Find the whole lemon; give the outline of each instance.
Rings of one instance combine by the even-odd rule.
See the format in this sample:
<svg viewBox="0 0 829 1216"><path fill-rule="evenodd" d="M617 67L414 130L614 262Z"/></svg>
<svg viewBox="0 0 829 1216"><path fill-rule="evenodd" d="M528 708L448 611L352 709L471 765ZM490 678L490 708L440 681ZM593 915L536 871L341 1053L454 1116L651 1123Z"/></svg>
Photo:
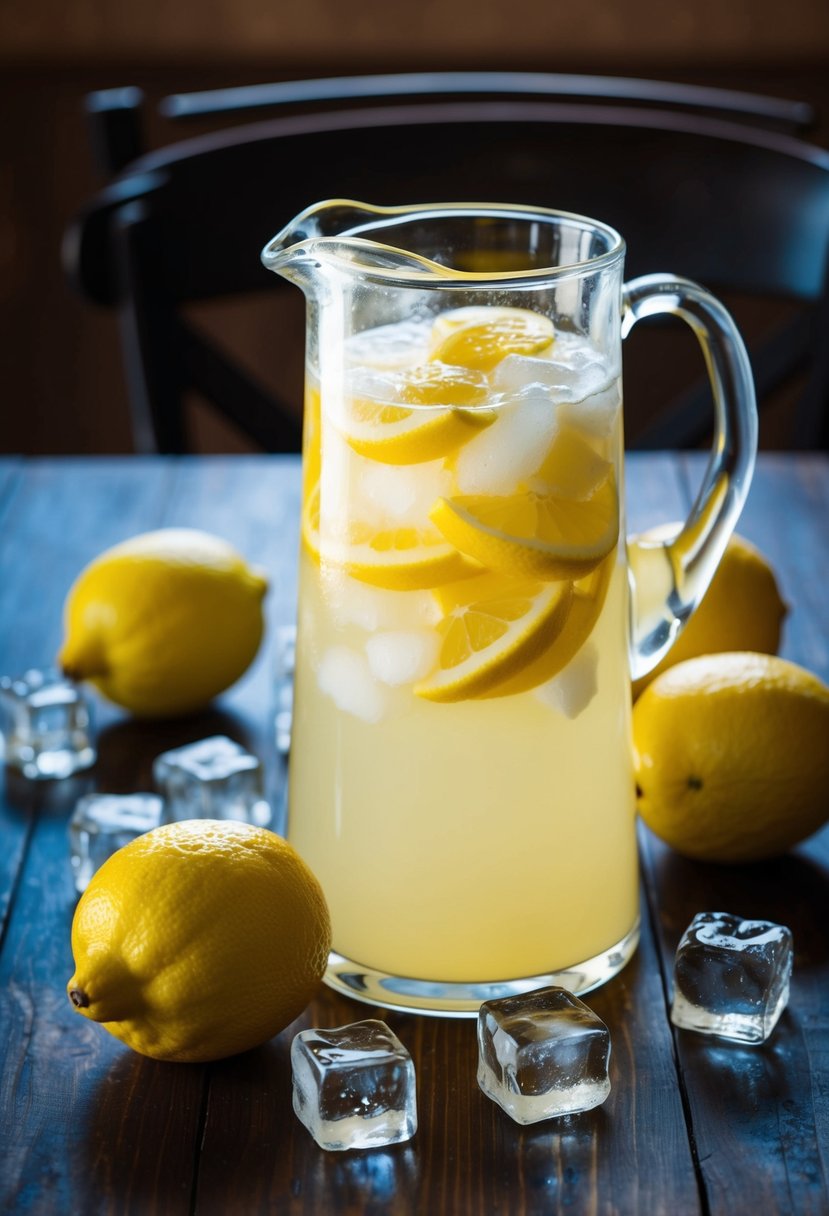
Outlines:
<svg viewBox="0 0 829 1216"><path fill-rule="evenodd" d="M761 552L743 537L733 533L706 593L671 649L652 672L633 684L634 698L661 672L681 662L699 655L742 650L776 654L779 648L782 624L787 611L772 568ZM681 525L675 522L642 534L642 539L663 539L677 534ZM653 568L644 565L643 575Z"/></svg>
<svg viewBox="0 0 829 1216"><path fill-rule="evenodd" d="M634 757L640 815L657 836L687 857L723 862L751 861L779 855L829 820L829 688L804 668L775 656L753 653L727 653L690 659L661 674L642 694L633 710Z"/></svg>
<svg viewBox="0 0 829 1216"><path fill-rule="evenodd" d="M189 820L165 825L139 837L110 857L95 874L78 904L71 928L75 972L66 989L74 1007L139 1053L167 1061L208 1061L254 1048L277 1034L301 1013L317 989L326 965L331 939L328 909L317 879L290 845L269 831L234 821Z"/></svg>
<svg viewBox="0 0 829 1216"><path fill-rule="evenodd" d="M69 592L64 609L65 638L57 660L65 672L74 679L90 681L109 699L141 717L166 717L192 712L203 707L244 673L258 652L264 629L262 602L268 586L265 575L249 567L236 550L224 540L199 530L170 528L142 534L106 550L81 572Z"/></svg>

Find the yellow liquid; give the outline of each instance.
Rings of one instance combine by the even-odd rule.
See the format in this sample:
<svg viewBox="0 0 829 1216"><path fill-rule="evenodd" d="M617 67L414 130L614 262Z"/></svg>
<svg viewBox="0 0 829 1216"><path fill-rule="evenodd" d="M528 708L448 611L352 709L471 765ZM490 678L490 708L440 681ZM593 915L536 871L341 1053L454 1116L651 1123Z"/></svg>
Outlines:
<svg viewBox="0 0 829 1216"><path fill-rule="evenodd" d="M324 559L320 562L303 546L288 837L318 876L331 909L335 950L356 963L395 975L435 981L504 981L564 969L595 957L621 940L635 924L638 903L627 659L627 589L622 545L606 558L610 586L591 633L560 680L515 695L440 705L421 698L394 668L391 683L375 679L365 658L375 639L421 638L435 628L429 591L391 591L367 586ZM339 500L335 514L347 514L371 474L362 458L345 452L340 437L328 433L325 383L321 422L310 400L305 494L310 494L319 472L324 493L329 457ZM621 440L618 421L599 446L618 457Z"/></svg>

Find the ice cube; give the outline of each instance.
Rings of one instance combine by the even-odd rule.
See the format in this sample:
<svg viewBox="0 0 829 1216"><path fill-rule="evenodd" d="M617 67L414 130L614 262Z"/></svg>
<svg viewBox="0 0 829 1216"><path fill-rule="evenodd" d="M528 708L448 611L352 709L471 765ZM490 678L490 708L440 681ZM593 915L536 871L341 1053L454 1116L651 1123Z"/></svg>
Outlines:
<svg viewBox="0 0 829 1216"><path fill-rule="evenodd" d="M600 391L589 396L582 400L562 403L559 408L559 418L562 424L572 425L587 436L596 439L604 439L608 437L617 421L622 402L621 390L619 382L614 382Z"/></svg>
<svg viewBox="0 0 829 1216"><path fill-rule="evenodd" d="M367 632L397 628L415 628L436 623L440 615L434 598L429 591L411 591L404 593L373 587L336 571L324 573L324 593L327 605L333 619L340 628L355 625Z"/></svg>
<svg viewBox="0 0 829 1216"><path fill-rule="evenodd" d="M70 859L77 891L82 893L87 887L92 876L107 858L139 836L157 827L163 822L164 806L162 798L151 793L114 794L94 793L81 798L77 803L69 823Z"/></svg>
<svg viewBox="0 0 829 1216"><path fill-rule="evenodd" d="M675 1026L746 1043L761 1043L769 1037L788 1002L793 953L792 933L786 926L763 920L747 920L732 914L720 912L701 912L696 915L680 940L674 963L674 993L670 1019Z"/></svg>
<svg viewBox="0 0 829 1216"><path fill-rule="evenodd" d="M570 719L578 717L594 698L598 690L597 668L598 664L598 652L591 642L581 648L571 661L556 677L537 688L536 694L543 702Z"/></svg>
<svg viewBox="0 0 829 1216"><path fill-rule="evenodd" d="M556 410L546 389L533 383L516 392L498 406L496 420L462 448L455 460L455 484L460 494L511 494L537 471L556 431Z"/></svg>
<svg viewBox="0 0 829 1216"><path fill-rule="evenodd" d="M346 344L346 357L350 364L363 364L373 368L394 370L425 361L427 356L431 324L423 320L408 320L368 329L350 337Z"/></svg>
<svg viewBox="0 0 829 1216"><path fill-rule="evenodd" d="M388 1026L380 1020L370 1019L335 1029L310 1029L296 1034L291 1047L294 1111L320 1147L327 1150L363 1149L388 1145L411 1139L417 1128L415 1076L413 1063L408 1052Z"/></svg>
<svg viewBox="0 0 829 1216"><path fill-rule="evenodd" d="M412 466L388 465L366 459L361 462L359 483L362 507L361 516L367 522L378 524L404 522L411 527L427 523L430 510L438 498L450 491L450 475L441 461L432 461Z"/></svg>
<svg viewBox="0 0 829 1216"><path fill-rule="evenodd" d="M380 370L374 367L361 365L349 369L345 381L345 395L349 398L363 398L382 403L393 403L397 400L400 378L389 370Z"/></svg>
<svg viewBox="0 0 829 1216"><path fill-rule="evenodd" d="M418 632L390 631L373 634L366 642L366 652L372 675L382 683L394 687L409 684L426 676L432 669L436 661L439 647L439 637L434 633L423 630Z"/></svg>
<svg viewBox="0 0 829 1216"><path fill-rule="evenodd" d="M6 765L19 769L28 779L65 778L94 764L97 754L92 740L91 708L78 686L54 669L30 669L22 677L0 677L0 705Z"/></svg>
<svg viewBox="0 0 829 1216"><path fill-rule="evenodd" d="M561 340L556 341L550 359L512 354L506 357L498 366L494 374L494 383L497 390L511 394L527 386L544 387L551 399L557 403L581 401L607 388L613 377L608 370L607 363L596 349L583 343L561 351Z"/></svg>
<svg viewBox="0 0 829 1216"><path fill-rule="evenodd" d="M549 987L518 996L483 1003L478 1015L478 1086L519 1124L530 1124L553 1117L589 1110L605 1101L610 1091L609 1075L610 1039L608 1028L582 1001L561 987Z"/></svg>
<svg viewBox="0 0 829 1216"><path fill-rule="evenodd" d="M387 695L372 673L366 655L354 648L344 645L335 645L327 649L321 657L317 670L317 679L320 690L332 699L339 709L368 723L378 723L385 715L388 709Z"/></svg>
<svg viewBox="0 0 829 1216"><path fill-rule="evenodd" d="M274 678L275 715L274 723L277 752L284 757L289 754L292 725L296 640L296 627L291 625L277 627L275 637Z"/></svg>
<svg viewBox="0 0 829 1216"><path fill-rule="evenodd" d="M154 760L153 773L155 784L165 797L167 821L175 821L196 818L237 820L264 827L269 826L272 820L271 809L264 795L264 776L261 761L232 740L224 736L213 736L160 755Z"/></svg>

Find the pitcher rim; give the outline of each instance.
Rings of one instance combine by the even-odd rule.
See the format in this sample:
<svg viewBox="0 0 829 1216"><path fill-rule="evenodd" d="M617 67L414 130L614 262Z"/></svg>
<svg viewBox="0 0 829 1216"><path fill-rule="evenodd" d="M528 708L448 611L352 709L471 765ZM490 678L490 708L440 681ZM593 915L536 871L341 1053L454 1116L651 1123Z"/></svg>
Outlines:
<svg viewBox="0 0 829 1216"><path fill-rule="evenodd" d="M358 247L393 254L403 254L412 268L407 273L398 266L364 265L340 259L344 268L368 278L378 278L387 283L428 285L436 288L485 287L489 284L502 288L513 283L517 286L561 280L596 273L623 260L626 250L625 240L612 225L577 212L526 204L490 202L438 202L388 206L369 204L352 199L333 198L312 204L304 209L267 242L260 257L267 268L278 272L282 254L308 254L322 246L331 247L342 241L351 242ZM556 266L543 266L525 270L489 271L466 271L443 265L420 254L361 235L361 231L368 227L381 228L387 224L428 214L437 219L466 214L470 217L513 216L517 218L567 221L604 236L609 248L592 257ZM307 236L287 243L286 238L308 218L338 206L354 208L365 216L364 223L357 222L336 234Z"/></svg>

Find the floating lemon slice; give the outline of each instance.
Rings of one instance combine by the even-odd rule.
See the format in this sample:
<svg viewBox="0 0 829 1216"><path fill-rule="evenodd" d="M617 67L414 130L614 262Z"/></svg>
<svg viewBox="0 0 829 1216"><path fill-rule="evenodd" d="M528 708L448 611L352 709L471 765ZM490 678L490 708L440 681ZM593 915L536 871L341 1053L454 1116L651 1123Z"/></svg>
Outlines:
<svg viewBox="0 0 829 1216"><path fill-rule="evenodd" d="M530 310L498 309L490 318L453 327L432 351L431 358L445 363L485 372L489 371L508 355L538 355L550 347L554 337L553 326L549 319Z"/></svg>
<svg viewBox="0 0 829 1216"><path fill-rule="evenodd" d="M481 372L434 362L409 369L395 379L395 403L356 397L349 400L342 429L350 447L360 455L389 464L402 465L420 463L440 458L467 441L495 420L495 411L478 408L462 408L481 406L487 399L488 384Z"/></svg>
<svg viewBox="0 0 829 1216"><path fill-rule="evenodd" d="M619 532L619 514L615 478L610 467L605 477L586 498L579 499L528 489L509 495L461 495L438 499L430 514L431 520L450 544L482 565L511 575L544 579L583 578L603 560L615 545Z"/></svg>
<svg viewBox="0 0 829 1216"><path fill-rule="evenodd" d="M584 499L590 496L612 471L612 463L601 456L573 426L566 425L560 427L545 458L530 483L532 489L541 488L545 491L567 498Z"/></svg>
<svg viewBox="0 0 829 1216"><path fill-rule="evenodd" d="M434 358L439 347L448 336L460 328L482 325L505 318L525 318L528 324L534 323L540 315L532 310L492 305L476 305L448 310L437 315L432 324L429 342L430 358Z"/></svg>
<svg viewBox="0 0 829 1216"><path fill-rule="evenodd" d="M569 582L544 583L530 579L511 580L486 572L462 584L440 588L436 597L444 615L438 626L441 644L437 669L430 677L416 685L414 691L419 697L438 702L455 702L487 696L506 681L517 676L550 647L565 628L573 596L572 586Z"/></svg>
<svg viewBox="0 0 829 1216"><path fill-rule="evenodd" d="M536 688L552 679L570 663L591 635L603 607L614 566L614 559L610 554L589 576L573 583L573 594L565 628L558 633L544 651L522 669L485 695L492 697L518 694Z"/></svg>
<svg viewBox="0 0 829 1216"><path fill-rule="evenodd" d="M393 526L378 529L358 520L345 523L343 536L320 538L320 489L318 483L309 494L303 507L302 538L305 546L315 560L333 563L346 573L362 582L389 590L422 590L436 587L442 583L464 579L480 572L479 564L469 560L448 544L437 530L430 526Z"/></svg>

